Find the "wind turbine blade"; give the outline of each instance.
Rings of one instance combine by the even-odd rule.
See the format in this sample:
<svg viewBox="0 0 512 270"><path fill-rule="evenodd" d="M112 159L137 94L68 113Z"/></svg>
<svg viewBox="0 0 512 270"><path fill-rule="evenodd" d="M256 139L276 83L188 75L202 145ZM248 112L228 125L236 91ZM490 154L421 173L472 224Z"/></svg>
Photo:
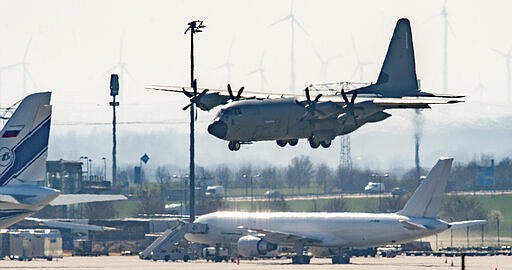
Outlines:
<svg viewBox="0 0 512 270"><path fill-rule="evenodd" d="M119 63L122 63L123 46L124 36L124 31L121 35L120 42L119 57Z"/></svg>
<svg viewBox="0 0 512 270"><path fill-rule="evenodd" d="M358 63L359 66L360 60L359 56L355 43L355 41L352 35L352 43L354 51L355 57L356 55L356 59Z"/></svg>
<svg viewBox="0 0 512 270"><path fill-rule="evenodd" d="M287 20L291 18L291 15L288 15L284 17L285 18L280 19L273 23L268 26L271 27L279 23Z"/></svg>
<svg viewBox="0 0 512 270"><path fill-rule="evenodd" d="M127 74L130 79L135 80L134 78L128 70L127 68L123 67L122 70Z"/></svg>
<svg viewBox="0 0 512 270"><path fill-rule="evenodd" d="M309 36L308 32L306 31L297 19L296 20L294 16L293 15L292 19L294 23L296 23L297 26L308 36Z"/></svg>
<svg viewBox="0 0 512 270"><path fill-rule="evenodd" d="M260 58L260 61L259 63L260 69L263 65L264 58L265 56L265 52L263 52Z"/></svg>
<svg viewBox="0 0 512 270"><path fill-rule="evenodd" d="M250 75L260 72L260 69L255 69L257 70L254 70L250 72L247 73L247 75Z"/></svg>
<svg viewBox="0 0 512 270"><path fill-rule="evenodd" d="M313 50L315 54L319 60L322 64L325 62L324 60L319 53L315 47L315 46L312 45Z"/></svg>
<svg viewBox="0 0 512 270"><path fill-rule="evenodd" d="M25 62L26 59L28 54L29 50L32 40L32 36L31 36L27 44L24 54L23 58L23 62Z"/></svg>

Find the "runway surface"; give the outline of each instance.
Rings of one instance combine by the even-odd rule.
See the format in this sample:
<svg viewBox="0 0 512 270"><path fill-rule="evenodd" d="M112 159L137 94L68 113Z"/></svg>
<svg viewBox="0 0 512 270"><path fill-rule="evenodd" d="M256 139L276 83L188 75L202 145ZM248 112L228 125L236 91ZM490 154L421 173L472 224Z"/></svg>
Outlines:
<svg viewBox="0 0 512 270"><path fill-rule="evenodd" d="M416 257L400 256L393 258L352 258L350 265L332 265L330 259L321 259L313 258L310 265L291 265L289 259L271 260L258 260L250 261L242 260L238 266L236 263L214 263L201 260L186 262L166 262L160 261L156 262L141 260L136 256L102 256L100 257L65 257L56 261L35 260L28 262L12 261L8 260L0 261L0 269L29 269L33 270L62 269L85 269L89 270L104 269L138 269L136 270L181 269L193 270L197 269L220 270L233 269L248 270L257 269L261 270L268 269L356 269L360 270L379 269L452 269L461 269L461 258L457 257L453 258L453 267L451 258L427 256L429 257ZM502 270L507 269L512 269L512 256L487 256L485 257L466 257L466 269L487 269L491 270L498 269Z"/></svg>

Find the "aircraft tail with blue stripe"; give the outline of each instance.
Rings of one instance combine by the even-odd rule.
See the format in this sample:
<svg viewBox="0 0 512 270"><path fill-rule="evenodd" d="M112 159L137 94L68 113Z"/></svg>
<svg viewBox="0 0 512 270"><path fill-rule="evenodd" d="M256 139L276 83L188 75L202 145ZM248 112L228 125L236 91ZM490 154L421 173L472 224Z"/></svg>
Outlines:
<svg viewBox="0 0 512 270"><path fill-rule="evenodd" d="M51 111L52 109L50 104L51 92L40 92L25 97L0 132L0 186L6 186L10 181L17 182L40 181L45 179L46 163L51 120Z"/></svg>

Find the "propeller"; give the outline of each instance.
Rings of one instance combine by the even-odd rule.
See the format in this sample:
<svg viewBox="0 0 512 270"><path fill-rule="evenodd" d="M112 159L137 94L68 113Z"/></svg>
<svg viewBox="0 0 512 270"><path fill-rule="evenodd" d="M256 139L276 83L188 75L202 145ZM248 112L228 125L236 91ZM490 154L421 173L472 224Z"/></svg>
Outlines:
<svg viewBox="0 0 512 270"><path fill-rule="evenodd" d="M305 90L306 99L307 99L306 103L307 103L304 107L306 111L304 115L303 114L303 118L307 116L308 114L313 115L316 113L318 113L322 115L325 115L325 113L315 108L319 100L322 96L324 94L318 94L313 101L312 99L311 101L310 90L309 92L309 87L306 87Z"/></svg>
<svg viewBox="0 0 512 270"><path fill-rule="evenodd" d="M227 89L230 96L230 98L232 101L236 101L240 100L242 94L245 87L243 86L239 89L236 96L233 95L233 92L231 87L229 83L227 86Z"/></svg>
<svg viewBox="0 0 512 270"><path fill-rule="evenodd" d="M354 110L355 106L354 107L355 100L358 94L358 92L357 90L352 94L350 102L349 100L344 90L345 89L342 89L341 94L347 106L348 111L349 113L352 117L354 121L355 125L358 125Z"/></svg>
<svg viewBox="0 0 512 270"><path fill-rule="evenodd" d="M183 87L182 90L182 91L189 99L190 103L181 109L186 110L193 104L199 105L201 98L209 91L208 89L204 89L201 93L198 94L197 87L197 81L198 80L194 79L192 87L193 89L193 93L191 92L186 91Z"/></svg>

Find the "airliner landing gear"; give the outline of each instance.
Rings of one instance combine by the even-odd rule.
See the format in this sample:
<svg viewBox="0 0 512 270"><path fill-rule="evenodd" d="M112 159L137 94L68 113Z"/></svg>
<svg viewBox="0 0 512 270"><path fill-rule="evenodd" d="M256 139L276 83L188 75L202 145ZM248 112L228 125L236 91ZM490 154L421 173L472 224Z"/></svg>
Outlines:
<svg viewBox="0 0 512 270"><path fill-rule="evenodd" d="M288 143L290 146L294 146L298 144L298 139L290 139L289 141L288 139Z"/></svg>
<svg viewBox="0 0 512 270"><path fill-rule="evenodd" d="M350 262L350 256L348 252L347 251L349 250L342 250L342 248L338 248L338 250L337 255L333 256L332 259L332 264L349 264Z"/></svg>
<svg viewBox="0 0 512 270"><path fill-rule="evenodd" d="M310 261L311 257L307 255L296 255L292 257L292 264L310 264Z"/></svg>
<svg viewBox="0 0 512 270"><path fill-rule="evenodd" d="M323 148L329 148L331 145L332 141L330 140L326 141L321 141L320 143Z"/></svg>
<svg viewBox="0 0 512 270"><path fill-rule="evenodd" d="M228 146L229 150L234 151L238 151L240 148L240 142L236 141L230 141L228 144Z"/></svg>
<svg viewBox="0 0 512 270"><path fill-rule="evenodd" d="M295 250L296 256L295 254L292 258L292 264L309 264L310 262L311 257L307 255L304 255L304 245L301 243L296 243L295 246Z"/></svg>
<svg viewBox="0 0 512 270"><path fill-rule="evenodd" d="M319 147L320 146L320 142L313 139L309 139L309 143L311 147L315 149Z"/></svg>
<svg viewBox="0 0 512 270"><path fill-rule="evenodd" d="M285 147L288 141L286 140L276 140L278 146L283 147Z"/></svg>

